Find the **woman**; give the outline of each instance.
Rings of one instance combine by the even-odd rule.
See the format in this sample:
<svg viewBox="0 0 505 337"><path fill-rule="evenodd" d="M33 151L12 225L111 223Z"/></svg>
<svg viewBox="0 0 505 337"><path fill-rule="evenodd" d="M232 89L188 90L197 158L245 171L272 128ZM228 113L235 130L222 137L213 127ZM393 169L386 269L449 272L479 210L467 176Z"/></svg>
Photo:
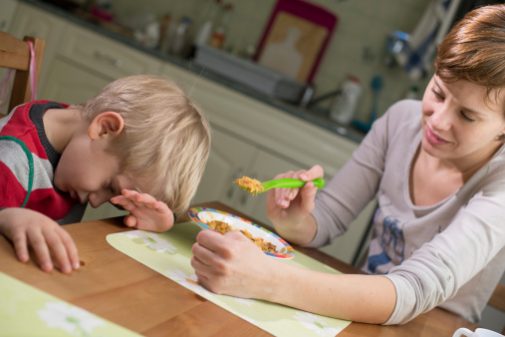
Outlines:
<svg viewBox="0 0 505 337"><path fill-rule="evenodd" d="M335 176L326 188L316 196L316 188L309 182L301 190L275 190L268 195L267 207L269 217L279 234L295 244L315 247L323 245L346 230L347 226L375 196L378 201L378 209L374 217L374 230L367 261L363 267L370 275L336 275L304 270L287 265L263 255L238 232L223 236L211 231L200 232L194 246L192 264L202 285L215 292L267 300L334 317L370 323L401 324L437 306L450 310L473 322L477 322L484 307L505 268L505 112L505 4L480 7L471 12L451 30L439 47L435 63L436 71L427 87L422 101L402 101L394 105L376 122L351 159ZM323 176L322 167L315 166L307 171L289 172L279 176L301 178L307 181Z"/></svg>

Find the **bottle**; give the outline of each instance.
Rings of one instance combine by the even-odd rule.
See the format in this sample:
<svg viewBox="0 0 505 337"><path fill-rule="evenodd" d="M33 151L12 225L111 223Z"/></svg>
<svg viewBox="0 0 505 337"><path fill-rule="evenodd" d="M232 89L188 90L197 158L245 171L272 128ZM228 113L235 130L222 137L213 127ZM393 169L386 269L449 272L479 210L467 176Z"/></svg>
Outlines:
<svg viewBox="0 0 505 337"><path fill-rule="evenodd" d="M179 23L176 28L171 43L170 48L170 52L175 55L183 57L186 57L189 50L189 37L192 20L188 17L185 16L180 19Z"/></svg>
<svg viewBox="0 0 505 337"><path fill-rule="evenodd" d="M226 32L228 28L229 22L233 8L233 6L230 2L222 6L222 12L221 19L211 37L211 41L210 43L212 47L217 48L223 48L224 46L226 36Z"/></svg>
<svg viewBox="0 0 505 337"><path fill-rule="evenodd" d="M195 46L204 45L208 43L210 38L212 34L212 31L214 27L217 15L221 5L221 0L210 0L208 6L209 6L205 12L203 19L203 23L197 33L194 43Z"/></svg>
<svg viewBox="0 0 505 337"><path fill-rule="evenodd" d="M355 113L356 108L357 104L362 92L362 87L358 78L354 77L356 76L349 75L342 85L340 94L335 98L332 104L330 111L330 118L338 123L344 125L348 125L352 120Z"/></svg>
<svg viewBox="0 0 505 337"><path fill-rule="evenodd" d="M164 53L166 53L168 48L169 42L169 34L170 24L172 20L171 15L169 14L164 14L160 20L160 32L159 37L158 48Z"/></svg>

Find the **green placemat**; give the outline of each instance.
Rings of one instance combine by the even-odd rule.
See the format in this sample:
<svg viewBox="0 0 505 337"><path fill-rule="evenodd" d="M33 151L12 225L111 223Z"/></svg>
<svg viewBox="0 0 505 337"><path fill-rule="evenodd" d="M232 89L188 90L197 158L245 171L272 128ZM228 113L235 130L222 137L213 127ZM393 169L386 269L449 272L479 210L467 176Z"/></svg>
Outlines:
<svg viewBox="0 0 505 337"><path fill-rule="evenodd" d="M141 337L139 335L76 306L68 303L5 274L0 272L0 336L18 337L66 337L70 336L89 337Z"/></svg>
<svg viewBox="0 0 505 337"><path fill-rule="evenodd" d="M351 322L314 314L277 304L251 299L245 299L222 295L218 295L208 291L197 283L194 271L190 264L191 248L200 229L196 224L190 222L178 224L171 230L165 233L155 233L138 230L107 235L107 240L113 247L212 302L275 336L304 337L326 337L335 336ZM283 260L283 262L315 270L335 273L339 272L295 250L295 257L290 260Z"/></svg>

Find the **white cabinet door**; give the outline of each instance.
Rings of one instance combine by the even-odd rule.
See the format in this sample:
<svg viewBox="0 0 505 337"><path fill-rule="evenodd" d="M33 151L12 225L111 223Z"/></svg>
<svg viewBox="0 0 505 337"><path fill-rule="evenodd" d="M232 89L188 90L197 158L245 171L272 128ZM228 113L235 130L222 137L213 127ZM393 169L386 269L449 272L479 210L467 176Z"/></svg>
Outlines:
<svg viewBox="0 0 505 337"><path fill-rule="evenodd" d="M60 57L58 57L50 64L48 73L49 79L45 86L41 88L41 97L47 99L76 104L84 102L97 94L110 80L106 77L101 76L83 69Z"/></svg>
<svg viewBox="0 0 505 337"><path fill-rule="evenodd" d="M91 72L99 74L113 80L122 77L137 74L159 74L161 66L161 61L153 57L98 34L74 25L68 24L59 47L58 54L79 65Z"/></svg>
<svg viewBox="0 0 505 337"><path fill-rule="evenodd" d="M224 132L217 128L212 128L212 144L211 151L205 172L193 202L194 203L209 201L220 201L234 207L240 203L238 197L242 191L233 184L234 179L244 174L254 160L257 153L255 147L226 132Z"/></svg>
<svg viewBox="0 0 505 337"><path fill-rule="evenodd" d="M1 1L0 2L0 31L10 31L10 25L18 4L16 0L3 0Z"/></svg>

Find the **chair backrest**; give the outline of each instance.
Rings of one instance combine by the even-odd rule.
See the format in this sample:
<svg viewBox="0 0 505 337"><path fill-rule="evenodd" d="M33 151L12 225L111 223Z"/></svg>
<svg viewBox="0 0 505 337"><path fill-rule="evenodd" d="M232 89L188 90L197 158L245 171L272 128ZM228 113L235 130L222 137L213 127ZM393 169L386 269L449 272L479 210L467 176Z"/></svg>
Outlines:
<svg viewBox="0 0 505 337"><path fill-rule="evenodd" d="M505 313L505 284L498 284L495 289L489 301L488 300L488 305L504 313ZM505 328L504 326L502 333L503 334L505 334Z"/></svg>
<svg viewBox="0 0 505 337"><path fill-rule="evenodd" d="M30 65L31 55L30 48L27 41L33 42L35 60L33 69L32 69L35 81L38 79L42 63L45 44L44 40L34 37L26 37L21 40L5 32L0 32L0 68L9 68L15 70L14 80L10 97L9 106L9 110L22 103L32 99L32 95L30 85Z"/></svg>

